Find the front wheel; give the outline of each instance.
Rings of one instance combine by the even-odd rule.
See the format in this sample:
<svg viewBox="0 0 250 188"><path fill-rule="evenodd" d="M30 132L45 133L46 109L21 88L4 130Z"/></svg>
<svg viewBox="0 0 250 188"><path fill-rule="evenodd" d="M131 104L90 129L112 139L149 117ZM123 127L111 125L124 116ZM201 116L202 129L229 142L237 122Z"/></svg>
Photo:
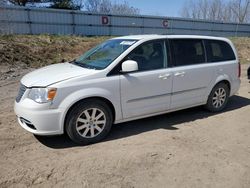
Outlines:
<svg viewBox="0 0 250 188"><path fill-rule="evenodd" d="M113 118L111 110L105 102L98 100L85 100L75 105L71 110L67 116L65 127L68 135L74 142L81 144L86 144L95 143L103 139L109 132L111 128L113 122Z"/></svg>
<svg viewBox="0 0 250 188"><path fill-rule="evenodd" d="M207 103L205 107L210 111L213 112L217 112L222 111L225 107L228 101L229 95L229 90L228 86L224 83L219 83L213 88L208 98L208 99Z"/></svg>

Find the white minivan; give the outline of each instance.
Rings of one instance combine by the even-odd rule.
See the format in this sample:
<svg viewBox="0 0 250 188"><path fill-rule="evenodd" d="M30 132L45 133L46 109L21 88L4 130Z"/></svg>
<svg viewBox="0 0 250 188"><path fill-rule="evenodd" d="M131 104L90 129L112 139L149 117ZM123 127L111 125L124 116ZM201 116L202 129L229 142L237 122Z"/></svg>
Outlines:
<svg viewBox="0 0 250 188"><path fill-rule="evenodd" d="M203 105L210 111L215 112L223 110L228 102L228 98L236 93L240 86L240 66L236 51L231 41L225 38L185 35L138 35L114 38L107 41L90 50L80 57L70 62L51 65L37 70L26 75L22 78L18 95L15 102L15 111L20 125L29 132L39 135L53 135L67 133L72 140L78 143L85 144L97 142L104 138L110 130L112 125L123 122L156 115L196 106Z"/></svg>

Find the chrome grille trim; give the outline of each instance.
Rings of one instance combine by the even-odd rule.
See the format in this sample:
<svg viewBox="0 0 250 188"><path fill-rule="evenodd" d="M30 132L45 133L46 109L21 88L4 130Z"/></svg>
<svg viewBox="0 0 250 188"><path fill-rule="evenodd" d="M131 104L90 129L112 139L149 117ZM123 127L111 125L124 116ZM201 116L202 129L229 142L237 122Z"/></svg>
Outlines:
<svg viewBox="0 0 250 188"><path fill-rule="evenodd" d="M16 102L20 102L21 98L22 98L24 93L25 93L26 89L26 87L22 84L20 84L19 90L18 94L16 98Z"/></svg>

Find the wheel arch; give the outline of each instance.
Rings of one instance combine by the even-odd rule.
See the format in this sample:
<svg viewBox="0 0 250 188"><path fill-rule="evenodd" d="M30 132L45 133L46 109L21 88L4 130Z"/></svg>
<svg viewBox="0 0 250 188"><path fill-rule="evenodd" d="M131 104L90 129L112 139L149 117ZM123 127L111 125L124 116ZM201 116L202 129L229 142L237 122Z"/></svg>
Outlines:
<svg viewBox="0 0 250 188"><path fill-rule="evenodd" d="M211 112L218 112L224 109L224 108L227 103L229 96L230 98L231 87L230 82L228 80L224 79L221 80L217 82L214 85L208 96L207 101L205 105L205 108ZM225 98L223 102L224 103L220 102L219 106L217 106L215 107L213 102L214 92L218 90L214 90L219 88L223 86L220 86L218 87L219 84L222 84L226 86L224 87L228 87L228 93L229 91L228 95L225 95ZM222 100L220 99L214 99L217 100ZM218 105L218 102L217 103Z"/></svg>
<svg viewBox="0 0 250 188"><path fill-rule="evenodd" d="M97 88L93 87L93 88L82 89L75 92L71 93L63 99L60 103L57 108L63 113L61 113L60 122L60 126L63 133L64 131L65 121L68 114L69 110L71 110L74 105L85 100L90 99L96 99L101 100L107 103L107 105L111 108L113 115L114 123L118 120L122 119L122 112L120 104L120 96L112 93L109 90L101 88Z"/></svg>
<svg viewBox="0 0 250 188"><path fill-rule="evenodd" d="M111 101L104 97L96 96L90 96L92 97L87 97L79 100L74 103L69 107L65 113L63 120L63 129L65 133L65 131L66 121L68 117L68 115L70 112L74 107L75 106L80 103L84 101L91 100L98 100L103 102L108 105L108 106L111 110L113 118L113 121L115 121L116 115L116 111L114 106Z"/></svg>
<svg viewBox="0 0 250 188"><path fill-rule="evenodd" d="M207 90L206 97L205 101L207 101L209 96L210 95L212 91L215 86L221 83L224 83L228 86L229 90L229 97L231 93L231 83L229 77L226 75L220 75L215 81L214 83L210 85L209 89Z"/></svg>
<svg viewBox="0 0 250 188"><path fill-rule="evenodd" d="M230 79L224 79L226 78L218 80L217 81L214 85L212 89L217 85L221 83L223 83L227 85L229 90L229 95L230 97L231 89L231 84L229 80ZM212 91L211 89L210 93Z"/></svg>

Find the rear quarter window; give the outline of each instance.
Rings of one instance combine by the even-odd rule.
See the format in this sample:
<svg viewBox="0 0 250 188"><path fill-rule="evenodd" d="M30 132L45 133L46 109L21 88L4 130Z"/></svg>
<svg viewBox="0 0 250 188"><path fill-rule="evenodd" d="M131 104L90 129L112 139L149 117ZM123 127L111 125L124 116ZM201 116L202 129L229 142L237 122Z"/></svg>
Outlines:
<svg viewBox="0 0 250 188"><path fill-rule="evenodd" d="M217 62L226 61L235 60L236 58L234 53L231 47L227 42L216 40L205 40L206 49L207 55L207 61L210 62Z"/></svg>

